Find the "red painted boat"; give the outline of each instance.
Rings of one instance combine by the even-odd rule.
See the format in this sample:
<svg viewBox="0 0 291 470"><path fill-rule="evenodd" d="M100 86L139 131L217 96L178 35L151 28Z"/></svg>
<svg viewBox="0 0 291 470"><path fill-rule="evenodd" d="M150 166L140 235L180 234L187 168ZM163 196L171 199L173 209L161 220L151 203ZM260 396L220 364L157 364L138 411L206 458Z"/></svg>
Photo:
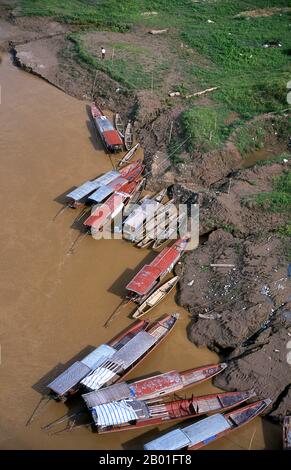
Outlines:
<svg viewBox="0 0 291 470"><path fill-rule="evenodd" d="M177 322L180 314L172 314L164 316L147 327L146 331L142 331L124 346L114 353L110 358L105 360L90 374L80 381L87 390L93 391L120 381L148 356L169 334L173 329Z"/></svg>
<svg viewBox="0 0 291 470"><path fill-rule="evenodd" d="M125 203L130 197L134 192L138 186L140 180L136 180L134 181L128 182L122 185L119 190L115 192L107 199L105 203L93 210L90 216L85 220L83 224L84 226L93 228L98 231L103 227L105 223L113 219L123 208Z"/></svg>
<svg viewBox="0 0 291 470"><path fill-rule="evenodd" d="M162 279L170 272L181 257L185 250L189 241L189 237L186 236L178 240L170 247L166 247L149 265L145 265L135 276L132 280L126 287L129 299L137 303L141 303L147 298Z"/></svg>
<svg viewBox="0 0 291 470"><path fill-rule="evenodd" d="M141 160L137 160L136 162L129 164L123 168L119 170L120 176L130 181L130 180L134 179L139 175L141 174L144 168L144 165Z"/></svg>
<svg viewBox="0 0 291 470"><path fill-rule="evenodd" d="M99 363L104 361L105 358L109 358L128 343L141 332L146 330L149 325L149 321L147 320L136 322L120 334L106 344L101 345L82 359L75 362L51 382L46 386L49 388L50 394L54 399L64 401L70 396L78 392L81 387L80 382L83 379L98 367Z"/></svg>
<svg viewBox="0 0 291 470"><path fill-rule="evenodd" d="M189 450L195 450L200 448L215 440L220 438L245 425L264 412L271 403L271 399L265 399L250 404L233 411L223 414L218 413L182 428L177 428L145 444L144 449L153 451L164 450L178 450L182 449Z"/></svg>
<svg viewBox="0 0 291 470"><path fill-rule="evenodd" d="M100 136L105 147L110 153L115 153L123 150L123 142L118 132L110 121L96 105L94 102L91 106L91 112L93 120L94 120L95 126Z"/></svg>
<svg viewBox="0 0 291 470"><path fill-rule="evenodd" d="M113 401L130 398L140 400L147 400L162 397L178 391L184 390L191 386L194 386L212 378L227 368L227 363L220 363L187 370L180 373L174 370L166 373L160 374L144 379L128 383L124 382L82 395L83 398L88 408Z"/></svg>
<svg viewBox="0 0 291 470"><path fill-rule="evenodd" d="M255 396L254 390L249 391L219 393L198 397L192 397L189 399L182 399L165 402L157 401L153 403L139 400L130 399L112 402L96 406L91 409L93 419L99 433L114 432L124 430L129 430L135 428L142 428L150 425L154 426L168 423L180 419L187 419L196 417L201 415L229 409L239 405L249 399Z"/></svg>
<svg viewBox="0 0 291 470"><path fill-rule="evenodd" d="M100 187L89 196L89 201L95 203L100 203L107 199L108 197L116 191L122 191L124 186L129 182L136 180L140 177L144 167L141 162L137 162L134 164L128 166L131 168L127 168L126 171L119 173L118 177L113 180L109 183Z"/></svg>
<svg viewBox="0 0 291 470"><path fill-rule="evenodd" d="M100 202L111 194L114 190L118 190L123 183L137 179L144 169L143 161L139 160L128 165L119 171L112 170L92 180L87 181L67 194L66 197L69 206L73 208L82 207L89 202L92 203L95 199L96 193L100 195L100 200L94 202Z"/></svg>

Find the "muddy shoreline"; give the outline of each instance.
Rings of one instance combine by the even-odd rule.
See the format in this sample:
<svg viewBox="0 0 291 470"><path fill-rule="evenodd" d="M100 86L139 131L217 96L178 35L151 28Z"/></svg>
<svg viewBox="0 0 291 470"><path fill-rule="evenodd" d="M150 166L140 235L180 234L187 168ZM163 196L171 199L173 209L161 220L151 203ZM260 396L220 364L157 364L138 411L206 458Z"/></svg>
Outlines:
<svg viewBox="0 0 291 470"><path fill-rule="evenodd" d="M279 422L291 409L290 365L287 361L287 344L291 336L291 280L287 273L288 263L284 242L276 233L276 228L286 222L286 215L268 214L251 203L252 199L258 192L272 190L272 176L282 174L286 168L290 168L290 162L242 169L242 156L230 138L222 150L195 156L185 156L185 163L167 168L161 180L161 169L157 162L166 155L169 122L175 121L181 110L179 103L169 110L162 101L147 92L132 94L115 92L121 86L102 72L97 72L97 84L94 94L102 105L113 111L117 109L125 116L134 117L137 136L144 147L147 168L152 170L152 176L148 184L148 188L158 188L165 183L169 186L177 202L198 200L200 207L200 226L201 244L195 252L186 255L184 264L176 269L182 277L179 287L178 303L190 313L191 321L187 328L188 337L197 347L206 346L220 355L223 360L229 362L229 368L214 381L218 387L227 390L255 389L260 398L268 396L273 399L273 406L267 417ZM80 99L89 100L92 94L92 78L87 68L74 61L73 56L66 59L66 66L60 67L59 56L66 35L71 29L58 23L41 18L27 19L8 14L0 15L0 21L10 27L5 38L0 38L3 48L11 52L17 66L44 79L63 91ZM277 131L277 125L283 118L266 116L266 120L272 119L273 132L268 143L274 150L287 148L287 144ZM232 268L211 268L215 264L232 264ZM50 34L43 37L41 32L45 24ZM19 33L15 41L15 27ZM74 68L74 81L70 78ZM242 199L246 201L245 205L240 204Z"/></svg>

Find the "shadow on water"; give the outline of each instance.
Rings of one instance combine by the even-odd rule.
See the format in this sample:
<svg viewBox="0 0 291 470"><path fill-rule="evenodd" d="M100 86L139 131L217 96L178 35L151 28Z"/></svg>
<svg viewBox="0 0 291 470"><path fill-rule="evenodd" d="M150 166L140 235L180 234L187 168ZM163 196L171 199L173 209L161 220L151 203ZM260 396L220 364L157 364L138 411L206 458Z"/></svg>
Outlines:
<svg viewBox="0 0 291 470"><path fill-rule="evenodd" d="M283 428L281 424L275 424L274 422L270 422L270 420L265 418L262 418L261 423L262 421L262 429L264 438L265 448L266 450L271 449L282 449L283 443Z"/></svg>
<svg viewBox="0 0 291 470"><path fill-rule="evenodd" d="M128 268L124 270L122 274L115 280L113 284L109 287L108 292L118 296L123 296L125 292L125 287L142 268L145 264L149 264L155 257L155 253L148 253L146 257L133 269Z"/></svg>
<svg viewBox="0 0 291 470"><path fill-rule="evenodd" d="M77 188L77 186L73 186L69 188L63 193L54 198L54 201L62 205L66 204L68 202L66 198L66 195L72 191Z"/></svg>
<svg viewBox="0 0 291 470"><path fill-rule="evenodd" d="M158 428L154 428L154 429L149 430L143 434L133 438L123 443L122 448L125 450L143 450L145 444L161 435L161 433Z"/></svg>

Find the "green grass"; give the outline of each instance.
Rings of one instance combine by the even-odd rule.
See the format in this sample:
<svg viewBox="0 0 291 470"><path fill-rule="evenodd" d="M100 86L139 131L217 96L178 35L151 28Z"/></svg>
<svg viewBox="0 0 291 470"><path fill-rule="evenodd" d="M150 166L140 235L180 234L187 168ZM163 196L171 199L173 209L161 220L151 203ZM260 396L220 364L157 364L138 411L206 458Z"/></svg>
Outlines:
<svg viewBox="0 0 291 470"><path fill-rule="evenodd" d="M220 147L222 143L229 135L231 128L223 123L227 116L227 112L224 108L216 107L196 106L184 112L181 119L185 136L190 138L187 144L189 151L196 149L202 152L206 152Z"/></svg>
<svg viewBox="0 0 291 470"><path fill-rule="evenodd" d="M287 224L279 226L277 230L278 233L283 237L291 237L291 226L290 222L289 225L287 222Z"/></svg>
<svg viewBox="0 0 291 470"><path fill-rule="evenodd" d="M259 207L271 212L291 212L291 170L287 170L280 176L274 178L273 186L273 190L271 192L261 193L256 196L256 201Z"/></svg>
<svg viewBox="0 0 291 470"><path fill-rule="evenodd" d="M290 160L291 158L291 153L285 152L284 152L279 155L278 155L271 159L267 160L260 160L256 162L256 165L261 166L266 166L271 165L275 163L283 163L284 160Z"/></svg>
<svg viewBox="0 0 291 470"><path fill-rule="evenodd" d="M162 61L155 59L154 48L146 63L152 62L151 66L145 64L142 59L147 52L138 48L127 50L126 45L116 44L118 55L112 64L110 61L103 62L85 47L81 34L74 37L76 53L80 61L93 69L99 68L128 88L137 90L150 88L152 74L159 78L155 84L157 92L161 89L165 77L171 70L178 71L175 89L185 92L215 86L220 88L210 95L213 105L207 103L204 110L195 106L195 98L184 105L189 108L182 118L183 128L187 135L193 135L189 148L195 149L196 144L206 150L218 147L229 134L233 124L224 126L224 116L231 111L237 113L239 117L238 124L262 113L281 110L288 107L286 99L286 85L291 75L290 55L291 45L291 13L278 14L268 17L234 18L241 11L272 7L290 7L290 0L224 0L195 2L188 0L21 0L22 15L30 15L52 16L63 22L79 25L83 31L90 28L123 32L140 25L147 28L170 28L167 38L169 50L174 54L174 61L166 58ZM245 153L252 144L246 127L239 139L239 148ZM264 41L278 39L283 43L283 48L262 48ZM259 130L255 138L256 145L263 145L265 137ZM155 11L157 15L145 17L141 13ZM179 47L182 41L189 49Z"/></svg>

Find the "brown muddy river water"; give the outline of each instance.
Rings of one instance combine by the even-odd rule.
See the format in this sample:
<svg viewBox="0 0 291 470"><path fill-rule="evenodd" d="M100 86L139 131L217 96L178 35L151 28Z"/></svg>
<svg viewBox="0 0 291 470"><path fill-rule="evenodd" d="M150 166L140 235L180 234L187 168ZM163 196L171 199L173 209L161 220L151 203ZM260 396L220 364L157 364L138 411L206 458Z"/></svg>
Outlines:
<svg viewBox="0 0 291 470"><path fill-rule="evenodd" d="M53 222L54 217L61 206L55 199L74 186L111 168L111 164L100 143L95 140L86 110L86 104L67 95L45 82L14 67L6 54L0 66L0 81L2 94L0 138L1 160L1 236L0 240L1 266L0 296L1 306L1 344L0 449L117 449L140 446L143 441L156 435L157 429L133 431L102 436L92 433L90 429L83 428L53 436L41 430L42 426L71 411L65 404L51 402L39 417L27 428L25 424L39 400L45 383L54 376L53 369L60 364L64 364L89 346L96 346L110 339L130 323L126 309L106 330L101 326L120 302L126 283L148 257L154 257L150 251L142 251L121 240L97 241L87 236L72 256L66 253L79 232L71 227L77 212L68 209ZM156 318L166 312L180 311L181 315L176 331L133 372L130 378L175 368L181 370L218 361L217 356L206 349L198 349L186 339L188 313L176 306L173 295L152 312L151 318ZM210 445L208 449L273 448L280 447L280 430L258 419L241 431ZM209 382L192 390L198 395L209 393L216 389Z"/></svg>

